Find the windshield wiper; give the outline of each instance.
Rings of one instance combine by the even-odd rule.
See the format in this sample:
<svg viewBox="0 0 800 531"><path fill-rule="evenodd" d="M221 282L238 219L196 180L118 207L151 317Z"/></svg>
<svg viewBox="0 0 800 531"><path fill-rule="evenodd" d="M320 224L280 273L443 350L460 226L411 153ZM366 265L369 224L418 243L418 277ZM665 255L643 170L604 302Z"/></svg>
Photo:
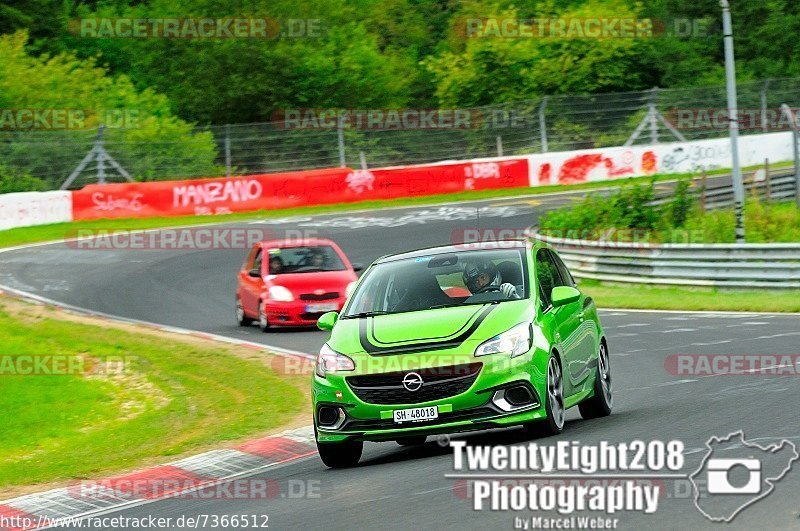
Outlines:
<svg viewBox="0 0 800 531"><path fill-rule="evenodd" d="M423 309L429 310L455 307L462 306L462 304L442 304L438 305L434 305Z"/></svg>
<svg viewBox="0 0 800 531"><path fill-rule="evenodd" d="M392 313L387 311L368 311L366 312L362 312L354 314L349 314L343 317L343 319L372 317L380 315L386 315Z"/></svg>

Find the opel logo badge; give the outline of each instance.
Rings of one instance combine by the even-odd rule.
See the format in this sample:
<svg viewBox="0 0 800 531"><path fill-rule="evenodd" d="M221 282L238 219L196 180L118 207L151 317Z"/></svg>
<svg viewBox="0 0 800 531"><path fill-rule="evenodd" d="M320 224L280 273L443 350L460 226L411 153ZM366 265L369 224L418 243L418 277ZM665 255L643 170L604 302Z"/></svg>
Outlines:
<svg viewBox="0 0 800 531"><path fill-rule="evenodd" d="M410 372L404 376L402 383L404 387L407 391L414 392L418 390L422 387L423 383L423 379L418 373L414 372Z"/></svg>

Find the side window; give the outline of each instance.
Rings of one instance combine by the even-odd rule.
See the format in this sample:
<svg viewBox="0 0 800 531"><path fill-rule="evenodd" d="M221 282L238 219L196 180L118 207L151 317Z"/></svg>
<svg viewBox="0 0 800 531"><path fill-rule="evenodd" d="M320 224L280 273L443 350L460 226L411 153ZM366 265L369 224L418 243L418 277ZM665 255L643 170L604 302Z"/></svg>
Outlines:
<svg viewBox="0 0 800 531"><path fill-rule="evenodd" d="M561 277L562 282L560 285L575 287L576 284L571 274L563 262L557 254L551 251L549 252L556 266Z"/></svg>
<svg viewBox="0 0 800 531"><path fill-rule="evenodd" d="M535 266L537 279L544 308L551 306L551 292L554 287L562 284L561 279L556 264L554 263L550 254L546 249L540 249L536 255L536 262Z"/></svg>
<svg viewBox="0 0 800 531"><path fill-rule="evenodd" d="M254 259L253 264L251 269L257 269L261 272L262 260L262 250L260 249L259 248Z"/></svg>

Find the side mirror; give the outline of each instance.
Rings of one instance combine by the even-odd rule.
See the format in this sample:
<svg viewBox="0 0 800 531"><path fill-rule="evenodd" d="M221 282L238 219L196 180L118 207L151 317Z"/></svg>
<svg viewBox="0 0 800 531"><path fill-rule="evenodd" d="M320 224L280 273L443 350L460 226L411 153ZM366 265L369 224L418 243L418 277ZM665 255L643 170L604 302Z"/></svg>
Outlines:
<svg viewBox="0 0 800 531"><path fill-rule="evenodd" d="M355 272L359 272L363 270L364 269L364 265L360 263L353 263L351 264Z"/></svg>
<svg viewBox="0 0 800 531"><path fill-rule="evenodd" d="M557 286L552 289L551 295L551 299L553 307L558 307L570 304L579 300L581 293L576 288L568 286Z"/></svg>
<svg viewBox="0 0 800 531"><path fill-rule="evenodd" d="M250 277L259 278L261 277L261 273L259 268L256 268L249 270L248 274Z"/></svg>
<svg viewBox="0 0 800 531"><path fill-rule="evenodd" d="M317 322L317 326L320 330L327 331L331 331L338 320L338 312L333 311L322 314L324 315L320 316Z"/></svg>

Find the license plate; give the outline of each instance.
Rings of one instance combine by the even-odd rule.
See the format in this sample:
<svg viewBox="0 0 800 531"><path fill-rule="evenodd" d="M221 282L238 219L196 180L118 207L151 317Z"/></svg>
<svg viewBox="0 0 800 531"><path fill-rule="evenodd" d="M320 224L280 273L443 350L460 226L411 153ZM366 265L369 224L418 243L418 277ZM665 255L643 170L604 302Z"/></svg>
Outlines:
<svg viewBox="0 0 800 531"><path fill-rule="evenodd" d="M438 406L431 406L429 407L415 408L399 410L394 410L393 413L394 423L416 422L438 419Z"/></svg>
<svg viewBox="0 0 800 531"><path fill-rule="evenodd" d="M323 303L319 304L310 304L306 305L306 313L320 313L338 310L338 303Z"/></svg>

